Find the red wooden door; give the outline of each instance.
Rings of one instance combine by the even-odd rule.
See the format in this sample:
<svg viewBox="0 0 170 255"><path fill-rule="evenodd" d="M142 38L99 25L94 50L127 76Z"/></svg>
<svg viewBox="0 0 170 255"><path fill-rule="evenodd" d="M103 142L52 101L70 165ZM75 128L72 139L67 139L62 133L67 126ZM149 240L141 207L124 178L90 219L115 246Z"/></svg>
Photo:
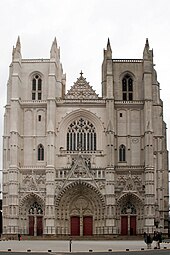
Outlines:
<svg viewBox="0 0 170 255"><path fill-rule="evenodd" d="M34 216L29 216L29 235L34 236Z"/></svg>
<svg viewBox="0 0 170 255"><path fill-rule="evenodd" d="M128 235L128 216L121 216L121 235Z"/></svg>
<svg viewBox="0 0 170 255"><path fill-rule="evenodd" d="M130 235L136 235L136 216L130 216Z"/></svg>
<svg viewBox="0 0 170 255"><path fill-rule="evenodd" d="M80 236L80 217L76 216L72 216L71 219L71 235L74 236Z"/></svg>
<svg viewBox="0 0 170 255"><path fill-rule="evenodd" d="M37 216L37 236L41 236L43 233L43 227L42 216Z"/></svg>
<svg viewBox="0 0 170 255"><path fill-rule="evenodd" d="M83 235L86 236L91 236L93 233L93 220L92 216L87 216L83 217Z"/></svg>

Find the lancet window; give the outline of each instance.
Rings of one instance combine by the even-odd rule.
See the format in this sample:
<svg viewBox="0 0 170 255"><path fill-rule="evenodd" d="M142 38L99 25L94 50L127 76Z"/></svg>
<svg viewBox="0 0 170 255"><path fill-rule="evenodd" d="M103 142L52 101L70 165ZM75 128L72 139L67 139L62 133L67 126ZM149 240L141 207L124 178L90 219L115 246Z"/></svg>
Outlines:
<svg viewBox="0 0 170 255"><path fill-rule="evenodd" d="M126 75L125 75L122 81L122 92L123 100L126 101L132 101L133 99L133 81L130 75L128 74Z"/></svg>
<svg viewBox="0 0 170 255"><path fill-rule="evenodd" d="M44 148L42 144L39 144L38 147L38 161L43 161L44 159Z"/></svg>
<svg viewBox="0 0 170 255"><path fill-rule="evenodd" d="M42 98L42 80L39 74L38 76L37 74L33 77L32 82L32 100L41 100Z"/></svg>
<svg viewBox="0 0 170 255"><path fill-rule="evenodd" d="M69 126L67 132L67 150L70 151L79 151L77 150L84 151L95 151L96 149L96 133L95 126L89 121L82 118L81 118L72 122Z"/></svg>
<svg viewBox="0 0 170 255"><path fill-rule="evenodd" d="M121 144L123 145L120 145L119 150L119 161L122 162L126 161L126 149L125 145Z"/></svg>

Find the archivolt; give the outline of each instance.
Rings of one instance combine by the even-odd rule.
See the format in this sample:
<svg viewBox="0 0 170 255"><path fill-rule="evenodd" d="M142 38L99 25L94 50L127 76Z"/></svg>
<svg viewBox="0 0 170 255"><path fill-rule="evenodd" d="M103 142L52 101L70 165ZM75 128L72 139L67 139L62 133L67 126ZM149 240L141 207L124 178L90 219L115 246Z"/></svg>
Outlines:
<svg viewBox="0 0 170 255"><path fill-rule="evenodd" d="M29 202L27 201L33 201L34 200L38 202L44 206L44 202L43 198L39 196L40 195L33 193L32 193L25 195L21 200L19 206L19 210L21 210L21 209L24 205L25 204Z"/></svg>
<svg viewBox="0 0 170 255"><path fill-rule="evenodd" d="M63 117L63 118L59 125L59 130L65 130L65 134L67 132L67 128L71 122L75 119L79 118L80 117L85 118L90 121L94 124L98 134L99 132L100 134L101 130L104 130L104 127L99 117L97 116L93 113L84 109L79 109L77 110L72 112Z"/></svg>
<svg viewBox="0 0 170 255"><path fill-rule="evenodd" d="M138 195L131 192L130 192L123 194L119 197L117 201L117 205L121 205L123 202L131 197L131 199L137 201L139 205L143 204L143 201L142 200Z"/></svg>
<svg viewBox="0 0 170 255"><path fill-rule="evenodd" d="M86 188L90 189L96 193L100 199L101 202L103 207L105 207L105 201L103 196L97 188L93 186L89 183L85 182L81 180L79 180L77 181L72 183L66 186L59 194L56 200L56 206L58 206L61 199L63 195L71 189L77 188L79 185L82 186L86 187Z"/></svg>

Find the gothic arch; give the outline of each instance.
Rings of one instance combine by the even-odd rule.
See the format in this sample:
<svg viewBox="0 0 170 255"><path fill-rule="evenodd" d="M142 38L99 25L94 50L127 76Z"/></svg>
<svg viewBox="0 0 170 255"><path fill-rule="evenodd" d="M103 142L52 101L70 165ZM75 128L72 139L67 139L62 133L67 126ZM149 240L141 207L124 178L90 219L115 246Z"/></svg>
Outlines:
<svg viewBox="0 0 170 255"><path fill-rule="evenodd" d="M20 214L19 222L20 226L19 224L20 233L22 234L33 235L42 235L43 233L43 220L45 209L45 204L43 198L38 195L34 193L33 193L25 195L22 199L21 199L19 207L19 216Z"/></svg>
<svg viewBox="0 0 170 255"><path fill-rule="evenodd" d="M31 202L32 201L36 201L40 203L40 204L44 206L44 202L43 198L39 196L40 195L33 193L32 193L25 195L21 200L19 205L19 209L21 212L22 207L27 204Z"/></svg>
<svg viewBox="0 0 170 255"><path fill-rule="evenodd" d="M29 79L28 81L29 87L29 91L31 94L31 100L42 100L43 92L43 85L44 77L42 73L38 71L35 71L31 73L28 78Z"/></svg>
<svg viewBox="0 0 170 255"><path fill-rule="evenodd" d="M79 118L80 117L85 118L94 124L98 133L102 131L100 130L104 130L104 126L99 117L93 113L89 111L83 109L79 109L77 110L72 112L63 117L61 122L59 124L59 129L57 130L64 130L66 133L68 125L75 119Z"/></svg>
<svg viewBox="0 0 170 255"><path fill-rule="evenodd" d="M143 226L144 205L144 204L142 200L139 196L138 194L131 192L127 192L123 194L117 199L117 207L116 209L117 213L117 217L118 221L117 220L117 225L121 234L122 235L126 235L130 234L131 235L135 235L139 232L142 231L141 226Z"/></svg>
<svg viewBox="0 0 170 255"><path fill-rule="evenodd" d="M143 201L142 200L138 195L131 192L127 192L127 193L121 195L117 200L117 205L121 206L122 204L130 198L131 200L137 202L137 204L141 205L139 206L143 205Z"/></svg>
<svg viewBox="0 0 170 255"><path fill-rule="evenodd" d="M93 234L95 234L98 228L102 228L104 224L104 220L105 204L104 198L98 189L91 184L84 181L78 180L80 181L73 182L68 185L61 191L56 199L55 206L56 204L56 219L57 217L56 226L56 233L61 234L64 230L64 233L71 234L73 229L72 230L72 226L76 224L76 225L80 231L79 235L83 235L82 228L82 223L84 228L84 219L87 217L91 219L91 229ZM73 225L72 220L74 217L79 221L78 226L76 222ZM79 225L80 221L81 224Z"/></svg>
<svg viewBox="0 0 170 255"><path fill-rule="evenodd" d="M103 208L105 205L105 201L103 196L98 189L89 183L79 180L80 181L73 182L66 186L59 194L56 199L56 207L58 207L62 197L71 190L75 189L76 188L81 188L79 187L88 188L86 189L90 190L96 194L97 194L98 198L100 198L100 201ZM80 192L81 195L81 190L79 190Z"/></svg>
<svg viewBox="0 0 170 255"><path fill-rule="evenodd" d="M122 81L122 80L126 75L130 75L135 83L136 81L136 77L133 72L132 72L128 70L127 70L123 72L122 72L119 77L119 80Z"/></svg>
<svg viewBox="0 0 170 255"><path fill-rule="evenodd" d="M65 140L64 142L64 146L66 143L66 139L67 129L70 124L75 120L79 118L83 118L90 121L95 127L97 136L100 137L102 137L102 134L104 134L104 125L99 117L93 113L89 111L83 109L79 109L77 110L72 112L63 117L59 124L59 126L58 131L62 133ZM101 142L102 144L102 139L97 139L97 150L102 147Z"/></svg>
<svg viewBox="0 0 170 255"><path fill-rule="evenodd" d="M118 215L120 215L124 212L122 212L123 208L126 209L124 208L128 209L129 205L131 207L132 211L131 213L133 214L137 214L139 218L141 214L142 215L143 210L144 206L142 199L136 194L132 193L133 192L129 192L127 193L126 193L120 196L118 200L117 201L117 208L118 212L117 210Z"/></svg>
<svg viewBox="0 0 170 255"><path fill-rule="evenodd" d="M43 80L44 80L44 76L42 72L38 71L34 71L30 73L28 77L29 79L29 81L30 83L35 75L39 75L42 79Z"/></svg>

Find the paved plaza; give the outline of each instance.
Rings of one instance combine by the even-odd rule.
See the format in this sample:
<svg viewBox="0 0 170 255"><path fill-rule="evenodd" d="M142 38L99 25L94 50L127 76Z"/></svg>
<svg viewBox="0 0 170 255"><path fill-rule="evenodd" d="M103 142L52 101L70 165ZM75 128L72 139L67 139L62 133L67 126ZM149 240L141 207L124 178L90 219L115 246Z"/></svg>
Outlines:
<svg viewBox="0 0 170 255"><path fill-rule="evenodd" d="M140 250L140 255L142 255L144 251L147 251L147 254L170 254L170 243L166 242L161 244L161 250L147 250L146 245L143 240L126 241L122 240L102 241L74 241L74 239L71 243L67 240L58 241L60 240L20 240L22 241L14 240L10 240L8 241L0 241L0 254L6 254L6 252L9 254L24 254L24 252L28 252L32 255L36 252L36 254L40 253L41 254L49 253L54 254L59 254L63 253L66 254L71 252L79 254L79 253L83 254L88 253L99 254L97 253L103 254L116 252L116 254L122 254L126 253L131 254L131 252L137 255Z"/></svg>

